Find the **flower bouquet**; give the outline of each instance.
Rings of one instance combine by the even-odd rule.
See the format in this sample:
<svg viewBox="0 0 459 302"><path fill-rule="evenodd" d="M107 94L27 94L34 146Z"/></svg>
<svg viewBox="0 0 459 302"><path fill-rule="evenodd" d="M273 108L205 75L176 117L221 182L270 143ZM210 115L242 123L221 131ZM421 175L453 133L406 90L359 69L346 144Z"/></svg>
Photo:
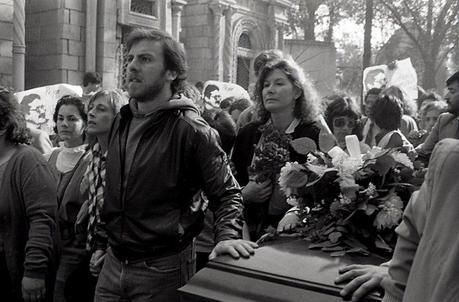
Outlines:
<svg viewBox="0 0 459 302"><path fill-rule="evenodd" d="M249 173L258 184L269 179L274 183L277 179L281 169L286 163L290 161L290 151L293 150L300 154L306 154L310 151L318 149L314 141L305 137L296 139L292 139L291 135L285 133L278 130L270 123L259 127L262 134L262 138L259 144L255 146L254 153L254 159L251 166L249 168Z"/></svg>
<svg viewBox="0 0 459 302"><path fill-rule="evenodd" d="M300 230L301 234L311 241L310 248L319 248L323 251L330 252L332 256L340 256L350 253L355 253L367 255L371 252L391 253L397 237L393 229L401 222L404 207L415 187L409 182L413 174L413 164L407 155L394 149L386 150L375 147L364 155L352 157L344 153L332 159L320 152L309 152L307 163L301 164L288 162L281 170L279 181L281 189L285 194L289 203L293 206L297 206L303 224Z"/></svg>

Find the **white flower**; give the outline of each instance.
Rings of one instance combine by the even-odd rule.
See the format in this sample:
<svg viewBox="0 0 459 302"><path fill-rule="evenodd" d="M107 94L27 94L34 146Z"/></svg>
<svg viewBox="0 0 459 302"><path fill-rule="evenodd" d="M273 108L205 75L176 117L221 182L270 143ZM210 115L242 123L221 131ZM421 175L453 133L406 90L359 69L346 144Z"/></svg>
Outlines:
<svg viewBox="0 0 459 302"><path fill-rule="evenodd" d="M363 156L363 160L365 161L368 160L375 159L383 154L383 152L385 152L382 148L375 146L370 150Z"/></svg>
<svg viewBox="0 0 459 302"><path fill-rule="evenodd" d="M376 186L372 183L371 182L367 185L369 186L362 192L364 193L371 198L372 197L376 195L377 191Z"/></svg>
<svg viewBox="0 0 459 302"><path fill-rule="evenodd" d="M298 198L294 196L289 196L288 198L287 196L286 202L290 205L296 207L298 207L300 205L301 199L302 198Z"/></svg>
<svg viewBox="0 0 459 302"><path fill-rule="evenodd" d="M320 178L329 168L325 165L323 165L315 164L308 163L306 164L308 169L319 176Z"/></svg>
<svg viewBox="0 0 459 302"><path fill-rule="evenodd" d="M343 156L338 156L334 158L333 158L332 162L333 166L337 168L340 174L352 174L354 173L361 168L363 163L361 158L353 158L347 155L341 155Z"/></svg>
<svg viewBox="0 0 459 302"><path fill-rule="evenodd" d="M340 194L339 197L339 201L341 205L348 205L352 203L352 200L350 198L343 194Z"/></svg>
<svg viewBox="0 0 459 302"><path fill-rule="evenodd" d="M403 213L403 203L399 196L395 194L391 194L391 196L385 200L383 205L380 206L380 210L377 215L375 219L374 224L379 230L386 228L391 228L398 225L402 217Z"/></svg>
<svg viewBox="0 0 459 302"><path fill-rule="evenodd" d="M350 199L351 201L356 199L357 196L356 193L359 189L359 185L357 184L356 183L354 177L350 174L340 174L339 183L342 194L343 195Z"/></svg>
<svg viewBox="0 0 459 302"><path fill-rule="evenodd" d="M414 169L413 163L405 153L402 153L398 151L391 153L391 155L394 159L397 162L411 169Z"/></svg>

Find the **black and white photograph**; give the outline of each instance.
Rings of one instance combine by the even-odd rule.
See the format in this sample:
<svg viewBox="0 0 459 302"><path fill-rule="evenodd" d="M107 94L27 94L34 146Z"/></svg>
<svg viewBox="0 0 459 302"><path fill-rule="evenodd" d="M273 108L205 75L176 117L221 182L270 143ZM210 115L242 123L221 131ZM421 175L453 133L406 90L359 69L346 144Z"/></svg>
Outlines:
<svg viewBox="0 0 459 302"><path fill-rule="evenodd" d="M459 302L459 59L459 0L0 0L0 302L341 302Z"/></svg>

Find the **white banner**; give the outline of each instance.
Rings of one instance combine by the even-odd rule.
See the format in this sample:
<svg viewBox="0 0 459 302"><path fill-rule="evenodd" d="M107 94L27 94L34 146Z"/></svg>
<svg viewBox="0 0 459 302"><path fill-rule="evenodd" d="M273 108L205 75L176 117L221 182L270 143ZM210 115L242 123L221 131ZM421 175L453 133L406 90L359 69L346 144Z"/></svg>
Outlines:
<svg viewBox="0 0 459 302"><path fill-rule="evenodd" d="M58 84L54 85L46 86L30 89L25 91L19 92L15 94L20 104L21 109L25 115L28 126L46 131L50 134L54 133L53 128L54 126L53 115L57 101L65 95L82 96L82 89L80 86L65 84Z"/></svg>
<svg viewBox="0 0 459 302"><path fill-rule="evenodd" d="M418 99L417 80L417 75L409 57L408 58L395 62L389 66L383 65L372 66L364 69L363 76L363 95L366 95L367 91L372 88L382 88L390 86L396 86L401 89L405 98L413 100Z"/></svg>
<svg viewBox="0 0 459 302"><path fill-rule="evenodd" d="M250 97L247 91L242 87L236 84L232 83L223 82L210 80L205 82L203 90L203 97L205 101L207 107L220 108L220 102L229 97L233 97L237 99L241 99L244 98L250 100Z"/></svg>

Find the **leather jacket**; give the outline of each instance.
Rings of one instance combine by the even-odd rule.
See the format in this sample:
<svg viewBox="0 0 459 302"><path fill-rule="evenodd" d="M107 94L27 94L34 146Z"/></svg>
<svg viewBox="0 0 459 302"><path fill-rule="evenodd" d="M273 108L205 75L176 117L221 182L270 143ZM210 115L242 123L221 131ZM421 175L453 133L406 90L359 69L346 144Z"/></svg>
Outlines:
<svg viewBox="0 0 459 302"><path fill-rule="evenodd" d="M105 224L110 246L116 254L128 258L143 258L178 252L191 243L194 237L198 235L202 228L204 214L203 205L199 203L200 198L193 198L202 188L209 200L209 207L216 215L216 241L241 238L243 208L240 187L231 173L226 155L219 145L217 135L200 116L192 101L185 99L171 99L167 104L148 115L147 125L143 128L138 145L132 150L133 146L126 146L130 123L133 119L134 99L131 104L123 107L114 122L110 136L107 159L105 201L101 217ZM123 179L125 174L124 163L126 152L135 152L127 181Z"/></svg>

